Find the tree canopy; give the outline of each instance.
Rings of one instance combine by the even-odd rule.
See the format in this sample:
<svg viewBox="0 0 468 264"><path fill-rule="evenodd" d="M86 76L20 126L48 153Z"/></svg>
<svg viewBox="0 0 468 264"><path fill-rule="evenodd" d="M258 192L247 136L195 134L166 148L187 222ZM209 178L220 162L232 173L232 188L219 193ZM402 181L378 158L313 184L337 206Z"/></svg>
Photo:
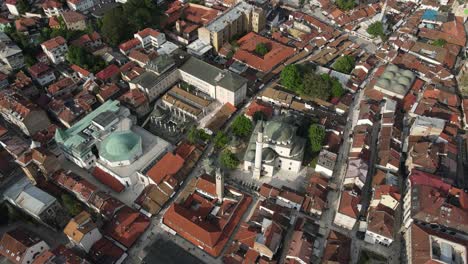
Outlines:
<svg viewBox="0 0 468 264"><path fill-rule="evenodd" d="M220 131L218 131L214 138L214 142L215 146L217 149L221 149L225 147L227 144L229 140L227 136L224 132Z"/></svg>
<svg viewBox="0 0 468 264"><path fill-rule="evenodd" d="M325 136L325 129L321 126L316 124L312 124L309 129L309 140L312 152L318 152L321 150L322 146Z"/></svg>
<svg viewBox="0 0 468 264"><path fill-rule="evenodd" d="M342 86L338 79L327 74L322 74L321 77L329 83L330 89L330 93L331 97L341 97L345 92L345 91Z"/></svg>
<svg viewBox="0 0 468 264"><path fill-rule="evenodd" d="M162 17L162 10L151 0L129 0L123 5L112 9L105 13L102 22L101 32L109 44L115 46L127 39L131 38L133 33L148 27L157 28L160 26Z"/></svg>
<svg viewBox="0 0 468 264"><path fill-rule="evenodd" d="M351 73L355 66L355 61L354 57L348 55L344 55L337 59L333 65L332 66L333 69L340 72L347 74Z"/></svg>
<svg viewBox="0 0 468 264"><path fill-rule="evenodd" d="M205 143L210 137L204 130L200 129L198 129L194 126L192 126L189 131L187 137L190 143L194 144L199 143Z"/></svg>
<svg viewBox="0 0 468 264"><path fill-rule="evenodd" d="M106 64L104 60L89 53L83 48L71 45L68 50L67 57L67 61L71 63L71 64L75 64L92 72L97 72L105 68Z"/></svg>
<svg viewBox="0 0 468 264"><path fill-rule="evenodd" d="M301 95L305 96L304 95L324 100L328 100L330 96L330 83L321 76L314 73L308 73L304 76L304 80L303 89Z"/></svg>
<svg viewBox="0 0 468 264"><path fill-rule="evenodd" d="M284 86L290 90L302 96L307 96L324 100L328 100L330 96L337 97L342 96L345 92L341 84L337 79L326 74L319 75L314 72L311 67L307 66L291 65L286 66L281 74L281 81Z"/></svg>
<svg viewBox="0 0 468 264"><path fill-rule="evenodd" d="M64 194L60 196L64 206L69 213L70 215L74 216L78 214L83 211L81 204L76 200L74 198L67 194Z"/></svg>
<svg viewBox="0 0 468 264"><path fill-rule="evenodd" d="M367 28L367 33L373 37L384 37L384 35L385 35L383 26L382 22L378 21L373 23Z"/></svg>
<svg viewBox="0 0 468 264"><path fill-rule="evenodd" d="M220 163L224 168L231 169L231 170L237 168L240 162L239 161L235 154L230 151L226 149L222 151L219 158Z"/></svg>
<svg viewBox="0 0 468 264"><path fill-rule="evenodd" d="M298 65L294 64L290 64L285 67L280 74L281 84L287 88L293 91L298 91L302 89L302 78L300 70Z"/></svg>
<svg viewBox="0 0 468 264"><path fill-rule="evenodd" d="M335 0L335 3L338 8L345 11L349 10L355 7L356 3L355 0Z"/></svg>
<svg viewBox="0 0 468 264"><path fill-rule="evenodd" d="M231 126L232 131L236 136L244 138L250 135L253 130L253 126L252 121L243 115L238 115L234 120Z"/></svg>
<svg viewBox="0 0 468 264"><path fill-rule="evenodd" d="M258 55L262 56L266 55L269 51L269 50L266 44L261 42L257 44L255 49L255 53Z"/></svg>

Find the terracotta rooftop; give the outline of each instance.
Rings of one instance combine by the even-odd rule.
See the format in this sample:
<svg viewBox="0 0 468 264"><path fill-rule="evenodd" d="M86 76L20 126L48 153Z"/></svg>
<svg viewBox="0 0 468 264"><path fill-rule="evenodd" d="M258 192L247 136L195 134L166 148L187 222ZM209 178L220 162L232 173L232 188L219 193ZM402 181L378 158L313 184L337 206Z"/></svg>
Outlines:
<svg viewBox="0 0 468 264"><path fill-rule="evenodd" d="M152 179L157 185L162 183L165 180L173 176L181 169L184 164L185 160L180 156L171 152L168 152L145 174Z"/></svg>
<svg viewBox="0 0 468 264"><path fill-rule="evenodd" d="M94 177L107 186L116 192L122 192L125 188L125 186L111 175L104 171L98 167L95 167L92 173Z"/></svg>
<svg viewBox="0 0 468 264"><path fill-rule="evenodd" d="M67 12L62 12L62 16L65 23L69 24L70 23L76 23L81 21L85 21L86 19L86 17L80 13L79 12L71 11L65 11Z"/></svg>
<svg viewBox="0 0 468 264"><path fill-rule="evenodd" d="M236 60L244 63L255 69L259 70L263 72L269 72L281 63L291 57L295 54L295 49L284 45L272 40L259 35L253 32L251 32L246 35L237 41L239 45L239 49L235 53L233 58ZM255 50L258 43L264 43L268 48L268 53L263 56L261 56L255 53Z"/></svg>
<svg viewBox="0 0 468 264"><path fill-rule="evenodd" d="M341 195L340 203L339 205L338 212L348 216L352 218L357 219L359 212L357 206L359 203L359 198L356 196L351 195L348 191L343 191Z"/></svg>
<svg viewBox="0 0 468 264"><path fill-rule="evenodd" d="M112 221L105 226L104 231L106 234L127 248L130 248L149 226L150 222L149 218L143 215L127 206L125 206L117 212L112 219Z"/></svg>
<svg viewBox="0 0 468 264"><path fill-rule="evenodd" d="M108 264L112 264L117 263L120 258L125 254L124 250L117 246L109 240L105 238L103 238L98 241L91 247L89 255L90 259L93 263Z"/></svg>
<svg viewBox="0 0 468 264"><path fill-rule="evenodd" d="M60 46L65 45L66 45L66 41L62 36L58 36L42 43L41 45L45 47L47 50L51 50Z"/></svg>
<svg viewBox="0 0 468 264"><path fill-rule="evenodd" d="M4 256L13 263L22 263L22 259L24 258L26 254L28 249L41 241L41 239L36 235L32 233L26 231L22 229L17 228L7 232L3 234L0 240L0 254Z"/></svg>

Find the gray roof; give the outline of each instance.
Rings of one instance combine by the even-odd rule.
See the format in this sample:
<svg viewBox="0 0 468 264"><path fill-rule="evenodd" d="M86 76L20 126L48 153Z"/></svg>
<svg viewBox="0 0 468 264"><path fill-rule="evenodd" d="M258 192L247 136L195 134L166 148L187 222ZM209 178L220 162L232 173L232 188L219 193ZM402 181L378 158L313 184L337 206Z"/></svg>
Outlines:
<svg viewBox="0 0 468 264"><path fill-rule="evenodd" d="M240 17L243 13L247 13L251 11L254 7L246 2L242 1L237 4L215 19L210 22L206 27L209 31L216 32L217 32L223 29L226 25L231 23Z"/></svg>
<svg viewBox="0 0 468 264"><path fill-rule="evenodd" d="M145 88L149 88L153 87L154 84L158 82L160 76L152 72L148 71L146 71L133 80L132 82L140 85Z"/></svg>
<svg viewBox="0 0 468 264"><path fill-rule="evenodd" d="M241 88L247 81L246 79L239 75L235 73L225 70L220 69L214 66L192 56L185 64L180 67L180 70L185 72L198 78L212 85L218 85L231 91L235 91Z"/></svg>
<svg viewBox="0 0 468 264"><path fill-rule="evenodd" d="M390 91L402 96L404 96L411 86L415 79L414 73L408 70L400 69L397 65L389 64L386 68L384 72L379 78L376 85L382 89Z"/></svg>
<svg viewBox="0 0 468 264"><path fill-rule="evenodd" d="M38 216L45 210L53 204L56 200L54 197L38 188L31 183L26 177L24 177L18 181L7 190L4 192L4 197L14 202L17 206L34 215Z"/></svg>

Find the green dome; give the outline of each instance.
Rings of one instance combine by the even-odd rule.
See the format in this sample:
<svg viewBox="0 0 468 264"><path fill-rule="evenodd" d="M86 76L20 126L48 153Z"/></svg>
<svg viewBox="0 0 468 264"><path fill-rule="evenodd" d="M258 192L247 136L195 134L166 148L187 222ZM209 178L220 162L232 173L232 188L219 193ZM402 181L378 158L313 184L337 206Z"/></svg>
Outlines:
<svg viewBox="0 0 468 264"><path fill-rule="evenodd" d="M112 132L109 136L105 138L101 145L100 150L101 156L107 160L113 162L128 160L142 152L141 151L141 137L137 134L131 131L118 132Z"/></svg>
<svg viewBox="0 0 468 264"><path fill-rule="evenodd" d="M291 125L288 124L283 122L277 121L271 121L266 125L264 135L270 140L277 142L286 142L290 141L293 136L294 132L294 130Z"/></svg>

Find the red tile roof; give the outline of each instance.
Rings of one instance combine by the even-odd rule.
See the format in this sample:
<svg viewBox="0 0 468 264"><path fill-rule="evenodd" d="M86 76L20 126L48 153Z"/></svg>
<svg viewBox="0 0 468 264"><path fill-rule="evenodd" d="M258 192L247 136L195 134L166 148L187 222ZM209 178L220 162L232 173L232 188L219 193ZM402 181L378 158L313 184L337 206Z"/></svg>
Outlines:
<svg viewBox="0 0 468 264"><path fill-rule="evenodd" d="M69 67L72 69L72 70L80 74L85 77L86 77L90 75L90 72L85 69L80 67L80 66L73 64Z"/></svg>
<svg viewBox="0 0 468 264"><path fill-rule="evenodd" d="M285 61L291 57L295 54L295 49L284 45L272 40L259 35L253 32L249 33L237 41L239 45L239 49L235 53L233 58L246 64L255 69L259 70L263 72L269 72L281 63ZM262 57L255 53L256 45L259 43L264 43L269 48L269 52Z"/></svg>
<svg viewBox="0 0 468 264"><path fill-rule="evenodd" d="M42 43L41 45L45 47L48 50L50 50L66 44L66 40L61 36L58 36Z"/></svg>
<svg viewBox="0 0 468 264"><path fill-rule="evenodd" d="M346 215L355 219L357 219L357 217L359 213L357 206L359 202L359 198L350 194L348 191L343 191L341 195L341 197L338 212Z"/></svg>
<svg viewBox="0 0 468 264"><path fill-rule="evenodd" d="M27 253L26 251L32 246L40 242L42 240L38 236L29 232L26 232L26 230L17 228L7 232L3 234L0 240L0 254L4 256L13 263L22 263L23 259Z"/></svg>
<svg viewBox="0 0 468 264"><path fill-rule="evenodd" d="M98 167L95 167L92 173L93 176L101 182L106 185L113 190L120 193L121 192L125 189L125 186L111 175L104 171Z"/></svg>
<svg viewBox="0 0 468 264"><path fill-rule="evenodd" d="M60 8L62 7L62 3L58 1L52 0L47 0L43 2L42 7L43 9L47 9Z"/></svg>
<svg viewBox="0 0 468 264"><path fill-rule="evenodd" d="M67 23L75 23L79 22L87 20L86 19L86 17L80 13L79 12L71 11L65 11L67 12L62 12L62 17L66 24Z"/></svg>
<svg viewBox="0 0 468 264"><path fill-rule="evenodd" d="M136 46L141 45L141 43L138 39L134 38L133 38L119 45L119 49L126 52L132 49L138 47Z"/></svg>
<svg viewBox="0 0 468 264"><path fill-rule="evenodd" d="M49 66L43 63L39 62L35 64L28 69L29 73L35 78L39 78L42 74L49 72L50 70Z"/></svg>
<svg viewBox="0 0 468 264"><path fill-rule="evenodd" d="M104 231L107 235L111 237L127 248L130 248L149 226L150 222L149 218L143 215L138 212L127 206L125 206L116 213L112 219L112 221L105 226Z"/></svg>
<svg viewBox="0 0 468 264"><path fill-rule="evenodd" d="M105 81L112 78L120 73L120 71L119 67L113 64L111 64L104 69L97 73L96 76L97 78Z"/></svg>
<svg viewBox="0 0 468 264"><path fill-rule="evenodd" d="M138 35L142 38L144 38L148 36L156 37L160 34L161 34L160 32L154 29L150 28L146 28L136 33Z"/></svg>
<svg viewBox="0 0 468 264"><path fill-rule="evenodd" d="M151 178L157 185L161 183L169 178L173 176L183 167L185 160L180 156L171 152L168 152L147 172L147 176Z"/></svg>
<svg viewBox="0 0 468 264"><path fill-rule="evenodd" d="M249 117L253 117L256 112L263 112L268 119L271 118L271 117L273 113L273 108L271 105L261 102L263 101L257 100L250 104L245 113L245 115Z"/></svg>
<svg viewBox="0 0 468 264"><path fill-rule="evenodd" d="M115 245L109 240L105 238L103 238L94 243L89 252L90 260L95 263L106 264L112 264L117 263L118 260L125 254L124 250L119 247Z"/></svg>

